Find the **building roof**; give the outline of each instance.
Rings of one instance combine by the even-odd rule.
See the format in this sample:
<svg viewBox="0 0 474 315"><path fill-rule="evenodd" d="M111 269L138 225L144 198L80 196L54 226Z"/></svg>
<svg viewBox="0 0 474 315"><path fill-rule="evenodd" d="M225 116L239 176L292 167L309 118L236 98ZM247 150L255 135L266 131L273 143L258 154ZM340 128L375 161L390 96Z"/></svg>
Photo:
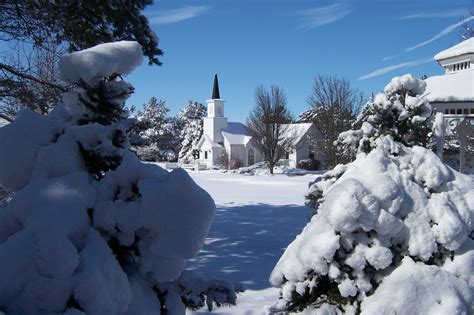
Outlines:
<svg viewBox="0 0 474 315"><path fill-rule="evenodd" d="M249 136L250 134L245 124L238 122L228 122L228 126L227 128L222 131L224 131L228 133L235 134L239 134Z"/></svg>
<svg viewBox="0 0 474 315"><path fill-rule="evenodd" d="M219 87L218 82L218 78L216 73L214 77L213 91L212 95L212 99L220 99Z"/></svg>
<svg viewBox="0 0 474 315"><path fill-rule="evenodd" d="M222 134L225 140L231 145L245 145L250 141L252 137L250 136L245 135L241 134L233 134L222 131Z"/></svg>
<svg viewBox="0 0 474 315"><path fill-rule="evenodd" d="M474 54L474 37L469 39L468 39L458 44L435 55L434 58L437 61L450 58L456 57L461 55L470 54Z"/></svg>
<svg viewBox="0 0 474 315"><path fill-rule="evenodd" d="M198 143L198 147L200 147L204 141L209 143L211 146L212 147L223 147L220 144L215 142L211 141L210 137L207 135L203 135L199 142Z"/></svg>
<svg viewBox="0 0 474 315"><path fill-rule="evenodd" d="M451 74L436 76L431 77L425 80L427 86L424 95L429 102L463 102L474 101L474 69L468 69Z"/></svg>
<svg viewBox="0 0 474 315"><path fill-rule="evenodd" d="M285 137L294 137L294 143L295 145L299 143L307 133L310 128L313 124L314 123L296 123L294 124L284 124L286 125L283 125L288 127L285 131Z"/></svg>
<svg viewBox="0 0 474 315"><path fill-rule="evenodd" d="M249 132L247 128L244 124L237 122L229 122L227 128L222 131L223 136L229 144L234 145L246 145L251 139L250 133Z"/></svg>

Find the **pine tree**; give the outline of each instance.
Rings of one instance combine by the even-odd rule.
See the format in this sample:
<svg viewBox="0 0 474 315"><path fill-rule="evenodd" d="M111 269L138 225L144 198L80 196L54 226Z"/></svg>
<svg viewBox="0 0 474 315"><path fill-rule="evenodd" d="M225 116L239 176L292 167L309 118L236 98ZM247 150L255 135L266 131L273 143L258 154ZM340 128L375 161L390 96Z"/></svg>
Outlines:
<svg viewBox="0 0 474 315"><path fill-rule="evenodd" d="M138 121L134 129L143 140L142 145L136 147L137 153L143 160L150 161L170 161L176 159L176 141L177 134L176 119L168 116L169 111L170 111L165 102L154 97L152 97L143 107L138 113L137 118Z"/></svg>
<svg viewBox="0 0 474 315"><path fill-rule="evenodd" d="M340 134L337 141L338 151L342 154L353 158L357 152L362 152L367 153L377 146L377 140L382 136L389 135L396 141L408 146L419 145L427 147L432 126L432 110L430 105L425 99L421 97L426 87L426 83L422 80L417 79L410 75L406 75L393 78L389 84L385 87L384 92L376 95L372 100L368 102L359 116L353 125L353 129Z"/></svg>
<svg viewBox="0 0 474 315"><path fill-rule="evenodd" d="M61 72L76 89L63 95L63 103L57 105L50 114L45 116L26 110L20 113L14 122L0 129L0 166L0 184L15 194L0 212L0 255L2 262L0 273L0 310L9 314L63 313L68 314L185 314L185 307L198 308L205 305L235 304L235 286L230 283L208 279L190 271L183 271L186 261L196 255L202 246L215 212L215 206L211 197L203 190L181 169L168 172L153 164L142 164L130 148L128 131L132 123L123 104L134 89L118 74L129 74L143 59L137 42L119 42L101 45L65 56L60 65Z"/></svg>
<svg viewBox="0 0 474 315"><path fill-rule="evenodd" d="M177 117L177 123L179 130L179 136L181 141L180 145L179 158L180 161L188 161L194 159L193 154L193 150L203 133L203 119L206 115L206 107L201 103L189 101L188 105L181 110Z"/></svg>

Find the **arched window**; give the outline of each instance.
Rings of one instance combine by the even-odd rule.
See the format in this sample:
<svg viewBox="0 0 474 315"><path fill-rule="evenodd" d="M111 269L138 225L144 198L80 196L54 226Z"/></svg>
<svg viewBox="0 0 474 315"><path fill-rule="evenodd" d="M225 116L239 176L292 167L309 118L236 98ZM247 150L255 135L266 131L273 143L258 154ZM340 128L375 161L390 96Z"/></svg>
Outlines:
<svg viewBox="0 0 474 315"><path fill-rule="evenodd" d="M207 159L208 159L208 151L203 152L205 153L204 156L205 154L204 158Z"/></svg>

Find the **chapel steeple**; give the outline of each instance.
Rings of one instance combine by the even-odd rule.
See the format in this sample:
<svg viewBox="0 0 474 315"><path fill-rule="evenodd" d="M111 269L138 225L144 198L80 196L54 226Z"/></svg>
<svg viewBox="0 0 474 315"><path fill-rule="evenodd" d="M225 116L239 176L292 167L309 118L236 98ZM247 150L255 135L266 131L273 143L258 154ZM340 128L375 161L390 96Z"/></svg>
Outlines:
<svg viewBox="0 0 474 315"><path fill-rule="evenodd" d="M212 99L220 99L219 87L218 82L218 78L217 74L215 74L214 79L213 90L212 95Z"/></svg>
<svg viewBox="0 0 474 315"><path fill-rule="evenodd" d="M220 96L218 78L218 77L216 73L214 77L213 90L212 97L211 99L207 101L208 106L207 111L208 117L214 117L223 118L224 116L224 100L220 98Z"/></svg>

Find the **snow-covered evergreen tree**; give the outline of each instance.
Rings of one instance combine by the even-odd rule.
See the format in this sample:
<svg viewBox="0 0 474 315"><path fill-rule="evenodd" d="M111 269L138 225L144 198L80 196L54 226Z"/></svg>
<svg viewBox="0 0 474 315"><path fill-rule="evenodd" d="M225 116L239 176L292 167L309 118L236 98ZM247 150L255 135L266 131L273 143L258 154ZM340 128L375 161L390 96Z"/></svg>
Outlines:
<svg viewBox="0 0 474 315"><path fill-rule="evenodd" d="M201 103L189 101L188 105L183 108L178 115L177 119L180 132L181 146L179 153L179 161L188 161L194 159L193 154L193 149L201 137L203 132L203 119L206 115L207 111L206 107Z"/></svg>
<svg viewBox="0 0 474 315"><path fill-rule="evenodd" d="M474 312L474 211L473 178L457 172L444 164L434 152L419 145L430 131L427 125L431 110L424 101L415 96L422 93L423 83L406 76L393 79L383 95L378 95L365 111L368 121L364 121L361 129L353 131L354 145L359 152L355 161L345 165L339 165L316 179L310 186L307 196L307 204L312 210L311 220L300 235L290 244L272 272L270 280L273 286L280 288L281 298L274 310L320 312L326 314L469 314ZM411 93L393 93L405 89Z"/></svg>
<svg viewBox="0 0 474 315"><path fill-rule="evenodd" d="M206 192L196 185L186 172L180 169L168 172L155 165L141 163L135 154L129 150L128 130L131 124L124 109L124 102L134 89L120 77L129 73L142 62L142 52L139 43L126 41L101 45L64 56L60 64L61 77L77 87L63 96L63 101L46 117L27 110L21 112L13 123L0 129L0 184L14 192L13 198L0 211L0 310L9 314L184 314L185 305L194 308L209 304L235 303L235 289L232 284L206 279L192 272L183 271L186 260L194 256L202 246L215 212L214 202Z"/></svg>
<svg viewBox="0 0 474 315"><path fill-rule="evenodd" d="M176 119L168 116L169 110L165 102L153 96L143 107L138 113L137 118L138 121L134 129L138 133L142 140L141 145L135 146L135 149L142 160L149 161L171 161L176 159L176 138L178 132L176 126Z"/></svg>
<svg viewBox="0 0 474 315"><path fill-rule="evenodd" d="M346 132L341 133L338 138L337 143L340 153L345 155L354 157L356 153L361 152L369 153L377 144L377 139L382 136L389 135L396 141L408 146L417 145L427 146L432 125L432 110L430 105L425 99L421 97L426 87L426 83L422 80L416 79L410 74L402 76L393 78L390 83L386 86L383 92L378 94L370 101L366 105L354 124L353 129Z"/></svg>

